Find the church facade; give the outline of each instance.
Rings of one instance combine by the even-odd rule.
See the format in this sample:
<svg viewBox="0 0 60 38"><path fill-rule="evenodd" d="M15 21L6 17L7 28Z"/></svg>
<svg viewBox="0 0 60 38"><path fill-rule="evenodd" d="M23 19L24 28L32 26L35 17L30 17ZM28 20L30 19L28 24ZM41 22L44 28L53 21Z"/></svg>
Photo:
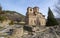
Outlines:
<svg viewBox="0 0 60 38"><path fill-rule="evenodd" d="M35 26L36 25L45 26L46 22L45 16L41 13L39 11L39 7L33 7L35 8L29 7L27 8L26 19L26 25L31 25Z"/></svg>

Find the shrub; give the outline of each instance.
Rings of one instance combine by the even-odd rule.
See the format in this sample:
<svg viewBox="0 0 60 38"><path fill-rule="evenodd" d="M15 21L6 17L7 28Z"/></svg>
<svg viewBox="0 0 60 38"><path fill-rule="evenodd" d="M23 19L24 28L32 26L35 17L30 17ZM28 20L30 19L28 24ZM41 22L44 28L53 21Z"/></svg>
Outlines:
<svg viewBox="0 0 60 38"><path fill-rule="evenodd" d="M9 24L9 25L13 25L14 23L12 20Z"/></svg>
<svg viewBox="0 0 60 38"><path fill-rule="evenodd" d="M2 23L5 19L6 21L6 17L4 16L0 16L0 20Z"/></svg>
<svg viewBox="0 0 60 38"><path fill-rule="evenodd" d="M32 28L28 26L24 26L23 29L29 32L32 32Z"/></svg>

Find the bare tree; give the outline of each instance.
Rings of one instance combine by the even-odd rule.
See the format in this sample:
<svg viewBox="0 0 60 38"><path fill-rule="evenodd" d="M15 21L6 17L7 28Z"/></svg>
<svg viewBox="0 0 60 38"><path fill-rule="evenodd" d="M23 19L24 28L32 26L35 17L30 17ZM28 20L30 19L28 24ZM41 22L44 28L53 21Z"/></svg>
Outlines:
<svg viewBox="0 0 60 38"><path fill-rule="evenodd" d="M57 3L56 5L55 3L55 7L54 12L55 10L56 14L57 12L60 17L60 0L58 0Z"/></svg>

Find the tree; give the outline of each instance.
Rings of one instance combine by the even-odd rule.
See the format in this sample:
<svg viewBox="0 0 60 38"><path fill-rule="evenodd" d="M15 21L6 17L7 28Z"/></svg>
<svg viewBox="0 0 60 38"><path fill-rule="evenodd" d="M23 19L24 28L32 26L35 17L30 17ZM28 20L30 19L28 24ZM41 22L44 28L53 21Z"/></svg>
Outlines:
<svg viewBox="0 0 60 38"><path fill-rule="evenodd" d="M60 16L60 0L57 0L57 4L56 2L54 10L58 15L59 18Z"/></svg>
<svg viewBox="0 0 60 38"><path fill-rule="evenodd" d="M2 8L0 4L0 14L2 12Z"/></svg>
<svg viewBox="0 0 60 38"><path fill-rule="evenodd" d="M53 14L50 8L49 8L48 12L47 23L46 21L46 26L51 26L58 25L58 23L56 19L55 19Z"/></svg>
<svg viewBox="0 0 60 38"><path fill-rule="evenodd" d="M0 4L0 14L4 14L4 10L3 12L2 7Z"/></svg>

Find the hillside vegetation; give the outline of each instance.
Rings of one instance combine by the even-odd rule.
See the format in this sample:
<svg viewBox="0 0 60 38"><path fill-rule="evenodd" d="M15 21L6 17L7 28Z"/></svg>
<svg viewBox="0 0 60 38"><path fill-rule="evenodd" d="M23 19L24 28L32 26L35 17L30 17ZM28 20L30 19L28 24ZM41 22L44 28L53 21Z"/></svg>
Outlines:
<svg viewBox="0 0 60 38"><path fill-rule="evenodd" d="M13 11L2 11L2 14L1 12L0 16L4 16L8 18L6 19L9 19L13 21L19 21L17 22L22 21L24 21L25 16L17 12Z"/></svg>

